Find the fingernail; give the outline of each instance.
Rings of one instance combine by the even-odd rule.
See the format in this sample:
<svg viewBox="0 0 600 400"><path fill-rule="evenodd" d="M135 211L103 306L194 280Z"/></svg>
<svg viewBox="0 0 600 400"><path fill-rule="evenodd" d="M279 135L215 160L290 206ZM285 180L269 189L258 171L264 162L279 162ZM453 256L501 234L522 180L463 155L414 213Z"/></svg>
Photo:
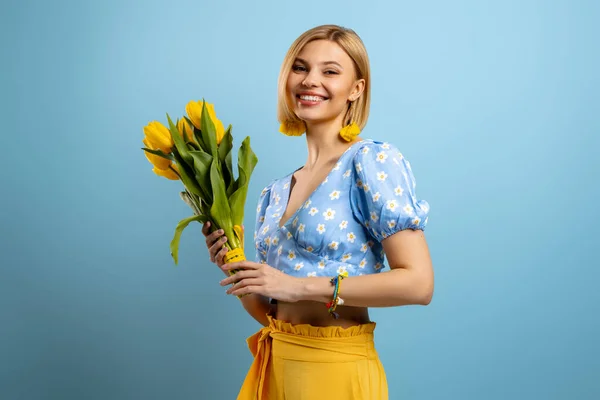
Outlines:
<svg viewBox="0 0 600 400"><path fill-rule="evenodd" d="M218 232L218 234L223 234L224 233L223 229L220 229Z"/></svg>
<svg viewBox="0 0 600 400"><path fill-rule="evenodd" d="M223 242L227 241L227 237L224 237L221 239L222 241Z"/></svg>

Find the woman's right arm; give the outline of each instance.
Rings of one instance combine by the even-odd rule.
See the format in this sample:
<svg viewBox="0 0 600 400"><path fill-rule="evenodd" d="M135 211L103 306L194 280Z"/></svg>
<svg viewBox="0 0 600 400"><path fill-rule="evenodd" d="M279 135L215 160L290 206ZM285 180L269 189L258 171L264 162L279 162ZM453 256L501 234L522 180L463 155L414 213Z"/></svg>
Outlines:
<svg viewBox="0 0 600 400"><path fill-rule="evenodd" d="M251 294L242 297L240 300L245 310L257 321L264 326L268 326L267 314L273 312L276 305L271 305L268 298L258 294ZM226 239L223 232L218 231L210 232L210 222L208 221L203 225L202 232L206 238L206 242L209 252L211 262L216 263L220 270L224 263L224 257L227 252L227 247L224 246ZM226 276L230 276L227 272L223 271Z"/></svg>

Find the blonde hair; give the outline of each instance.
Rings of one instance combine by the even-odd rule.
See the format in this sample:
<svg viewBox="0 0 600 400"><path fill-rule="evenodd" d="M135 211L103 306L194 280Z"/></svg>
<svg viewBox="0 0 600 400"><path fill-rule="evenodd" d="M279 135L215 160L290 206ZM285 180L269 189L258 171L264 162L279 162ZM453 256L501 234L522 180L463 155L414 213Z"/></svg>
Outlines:
<svg viewBox="0 0 600 400"><path fill-rule="evenodd" d="M287 52L282 64L278 81L278 96L277 115L280 123L296 124L302 122L291 109L286 91L288 77L294 62L301 51L307 43L317 40L328 40L336 43L347 53L354 63L356 78L365 80L364 90L357 100L350 103L344 117L344 125L354 121L362 130L367 123L370 105L370 66L366 49L361 39L353 30L336 25L321 25L306 31L295 40Z"/></svg>

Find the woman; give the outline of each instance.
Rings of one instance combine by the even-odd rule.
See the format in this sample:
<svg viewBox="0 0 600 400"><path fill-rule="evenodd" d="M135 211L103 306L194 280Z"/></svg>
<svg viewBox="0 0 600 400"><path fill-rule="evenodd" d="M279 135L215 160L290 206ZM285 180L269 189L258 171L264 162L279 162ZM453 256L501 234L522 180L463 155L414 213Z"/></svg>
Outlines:
<svg viewBox="0 0 600 400"><path fill-rule="evenodd" d="M294 136L306 134L308 157L305 165L292 173L270 183L261 193L257 209L255 237L257 262L246 261L224 264L225 249L221 231L209 233L210 222L203 227L211 259L225 272L234 269L243 269L220 283L224 286L232 284L226 293L241 296L244 308L265 327L247 340L255 358L237 399L388 399L386 376L373 344L374 323L369 320L368 307L384 307L417 304L427 305L431 300L434 286L431 260L423 231L427 222L428 202L416 199L414 178L409 163L392 144L356 137L367 121L370 101L370 73L368 57L362 41L352 30L328 24L306 31L293 43L284 60L280 73L278 113L282 133ZM384 257L388 259L390 271L382 272Z"/></svg>

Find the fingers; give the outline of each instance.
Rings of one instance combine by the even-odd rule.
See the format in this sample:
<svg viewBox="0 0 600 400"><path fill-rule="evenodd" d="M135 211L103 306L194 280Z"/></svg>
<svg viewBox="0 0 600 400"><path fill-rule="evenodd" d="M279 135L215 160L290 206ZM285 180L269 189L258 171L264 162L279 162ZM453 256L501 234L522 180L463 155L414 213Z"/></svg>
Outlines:
<svg viewBox="0 0 600 400"><path fill-rule="evenodd" d="M202 227L202 233L207 237L210 232L210 221L207 221Z"/></svg>
<svg viewBox="0 0 600 400"><path fill-rule="evenodd" d="M256 270L243 270L235 273L235 274L228 277L224 279L220 282L221 286L225 286L229 284L234 284L247 279L252 278L256 278L259 276L260 272Z"/></svg>
<svg viewBox="0 0 600 400"><path fill-rule="evenodd" d="M216 239L214 243L210 246L207 238L207 245L209 246L209 250L210 258L212 262L216 262L217 256L223 249L224 245L227 241L227 237L223 236L217 239Z"/></svg>
<svg viewBox="0 0 600 400"><path fill-rule="evenodd" d="M247 260L245 261L235 262L226 264L222 266L223 270L228 271L226 270L245 269L253 269L255 270L260 268L264 265L259 263L258 263Z"/></svg>

